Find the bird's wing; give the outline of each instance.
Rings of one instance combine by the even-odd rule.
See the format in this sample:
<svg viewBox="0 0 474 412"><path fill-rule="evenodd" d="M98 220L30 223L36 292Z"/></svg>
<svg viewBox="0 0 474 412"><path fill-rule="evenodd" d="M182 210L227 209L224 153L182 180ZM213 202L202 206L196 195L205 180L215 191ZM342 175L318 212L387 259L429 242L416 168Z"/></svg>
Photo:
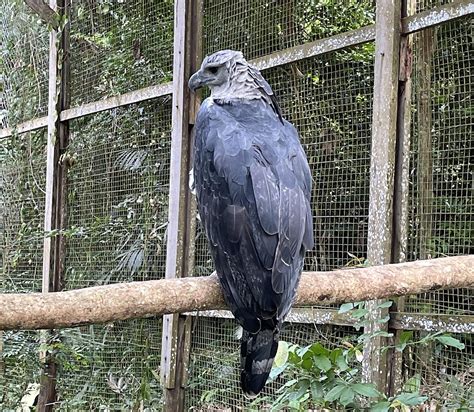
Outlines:
<svg viewBox="0 0 474 412"><path fill-rule="evenodd" d="M279 310L282 300L294 293L301 268L304 249L312 248L312 226L310 204L311 179L307 162L295 129L288 122L282 123L271 109L262 103L226 105L221 106L207 102L201 108L196 125L195 162L195 177L199 208L225 295L233 310L239 310L242 318L271 317Z"/></svg>

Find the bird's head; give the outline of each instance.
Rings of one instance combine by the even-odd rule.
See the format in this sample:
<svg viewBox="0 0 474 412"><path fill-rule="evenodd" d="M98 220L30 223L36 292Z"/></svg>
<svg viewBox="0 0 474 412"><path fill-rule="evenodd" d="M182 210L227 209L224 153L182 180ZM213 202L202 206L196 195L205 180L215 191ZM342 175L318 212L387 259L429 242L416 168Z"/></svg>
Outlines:
<svg viewBox="0 0 474 412"><path fill-rule="evenodd" d="M208 86L212 92L216 89L225 88L230 82L231 77L237 64L247 67L247 63L240 51L226 50L221 50L209 56L206 56L202 63L201 68L195 73L191 77L188 84L190 89L194 91L202 87Z"/></svg>

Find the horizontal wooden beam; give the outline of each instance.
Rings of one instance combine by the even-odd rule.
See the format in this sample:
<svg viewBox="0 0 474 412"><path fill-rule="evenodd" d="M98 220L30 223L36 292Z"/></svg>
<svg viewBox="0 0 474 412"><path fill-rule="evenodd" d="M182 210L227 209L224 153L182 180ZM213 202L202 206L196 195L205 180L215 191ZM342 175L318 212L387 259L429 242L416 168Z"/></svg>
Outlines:
<svg viewBox="0 0 474 412"><path fill-rule="evenodd" d="M140 89L120 95L89 103L76 107L62 111L60 115L60 121L66 121L93 114L131 104L137 103L172 94L172 82L156 85L155 85Z"/></svg>
<svg viewBox="0 0 474 412"><path fill-rule="evenodd" d="M390 315L389 328L399 330L409 330L440 331L454 333L474 333L474 316L468 315L455 315L423 313L391 312ZM328 308L295 307L290 312L286 320L289 323L315 324L322 325L353 326L358 320L352 318L350 312L343 313L339 313L338 309ZM202 317L232 319L234 318L233 314L227 310L204 310L184 313L196 317Z"/></svg>
<svg viewBox="0 0 474 412"><path fill-rule="evenodd" d="M370 25L361 28L329 37L282 50L250 61L250 62L260 70L265 70L319 55L364 43L371 41L375 39L375 25Z"/></svg>
<svg viewBox="0 0 474 412"><path fill-rule="evenodd" d="M19 134L28 132L47 127L48 119L47 115L42 117L36 118L18 124L16 127L0 129L0 139L7 138L15 134Z"/></svg>
<svg viewBox="0 0 474 412"><path fill-rule="evenodd" d="M474 13L474 2L471 0L463 0L461 1L457 1L433 8L402 19L402 30L403 34L409 34L448 22Z"/></svg>
<svg viewBox="0 0 474 412"><path fill-rule="evenodd" d="M441 331L455 333L465 333L474 334L474 316L470 315L458 315L411 313L401 312L399 313L394 313L390 322L390 327L393 329L408 330Z"/></svg>
<svg viewBox="0 0 474 412"><path fill-rule="evenodd" d="M200 310L225 309L225 304L217 277L214 275L206 277L196 277L116 284L48 294L0 294L0 330L21 329L49 329L91 324ZM474 287L474 255L469 255L372 267L322 272L305 272L302 276L295 305L310 305L358 301L420 293L447 288Z"/></svg>
<svg viewBox="0 0 474 412"><path fill-rule="evenodd" d="M343 326L351 326L356 322L352 317L351 319L350 313L344 313L342 314L338 313L338 309L328 308L296 307L291 309L286 319L286 322L291 323L314 324L327 324ZM233 314L228 310L208 310L206 311L197 311L184 313L188 315L196 317L203 317L233 319Z"/></svg>

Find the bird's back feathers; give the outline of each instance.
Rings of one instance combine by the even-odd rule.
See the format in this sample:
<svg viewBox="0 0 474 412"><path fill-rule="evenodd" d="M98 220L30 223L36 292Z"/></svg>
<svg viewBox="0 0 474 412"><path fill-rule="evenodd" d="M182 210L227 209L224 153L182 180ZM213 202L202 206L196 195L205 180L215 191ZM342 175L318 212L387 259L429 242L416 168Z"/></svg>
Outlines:
<svg viewBox="0 0 474 412"><path fill-rule="evenodd" d="M277 346L279 329L292 304L302 268L305 250L313 248L313 232L310 203L311 177L307 161L295 129L290 123L282 120L265 100L254 100L219 103L210 98L201 105L196 124L194 171L199 213L209 240L211 252L226 300L236 319L245 330L242 342L242 388L249 394L258 394L266 381Z"/></svg>

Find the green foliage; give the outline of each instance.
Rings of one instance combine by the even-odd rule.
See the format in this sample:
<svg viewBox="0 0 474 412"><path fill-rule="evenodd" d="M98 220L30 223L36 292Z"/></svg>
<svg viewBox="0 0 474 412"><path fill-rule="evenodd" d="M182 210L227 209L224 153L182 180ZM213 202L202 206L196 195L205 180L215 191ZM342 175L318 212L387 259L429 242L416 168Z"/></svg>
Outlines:
<svg viewBox="0 0 474 412"><path fill-rule="evenodd" d="M274 380L282 373L288 381L276 392L280 394L272 407L273 411L290 409L300 411L311 409L324 408L332 410L368 410L382 412L400 410L408 410L412 406L419 405L426 401L428 397L418 394L419 388L409 393L402 393L394 397L388 398L377 390L374 385L360 382L360 359L357 354L361 348L346 343L346 347L342 348L328 349L317 343L303 347L283 342L279 349L279 359L287 359L285 363L280 366L278 361L271 373Z"/></svg>
<svg viewBox="0 0 474 412"><path fill-rule="evenodd" d="M286 381L277 392L278 396L271 409L276 411L284 409L297 410L305 410L313 408L324 408L332 410L367 410L379 412L402 411L410 411L412 407L422 404L428 400L428 396L421 393L421 376L416 374L407 379L401 393L389 398L377 390L372 384L362 383L360 373L362 358L362 348L368 341L376 336L390 337L394 335L381 331L370 333L363 333L357 339L357 343L342 342L339 348L326 348L320 342L305 346L292 345L284 341L280 343L270 377L273 381L283 376ZM442 332L427 334L419 340L414 340L412 331L403 331L396 346L385 346L380 350L385 351L391 348L401 352L408 348L416 348L437 343L443 347L465 350L465 345L460 340ZM349 313L357 322L358 328L367 325L368 310L364 308L364 301L340 305L339 313ZM450 385L457 386L457 400L448 404L464 405L471 404L470 395L466 394L466 388L451 378ZM388 308L393 304L390 300L377 305L381 308ZM446 400L437 396L433 399ZM383 318L383 322L389 321Z"/></svg>

